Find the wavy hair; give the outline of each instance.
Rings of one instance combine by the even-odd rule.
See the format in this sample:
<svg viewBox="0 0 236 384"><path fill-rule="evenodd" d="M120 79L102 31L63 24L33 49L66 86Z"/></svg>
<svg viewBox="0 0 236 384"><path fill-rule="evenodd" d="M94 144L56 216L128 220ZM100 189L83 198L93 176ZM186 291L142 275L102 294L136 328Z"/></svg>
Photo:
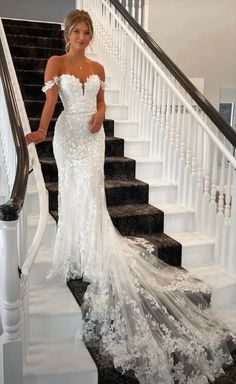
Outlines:
<svg viewBox="0 0 236 384"><path fill-rule="evenodd" d="M81 10L75 9L77 10L73 10L65 17L64 22L64 34L65 44L66 42L65 49L67 53L69 50L70 44L69 37L73 29L77 24L81 22L85 22L87 25L90 32L91 38L94 36L94 32L92 20L88 12Z"/></svg>

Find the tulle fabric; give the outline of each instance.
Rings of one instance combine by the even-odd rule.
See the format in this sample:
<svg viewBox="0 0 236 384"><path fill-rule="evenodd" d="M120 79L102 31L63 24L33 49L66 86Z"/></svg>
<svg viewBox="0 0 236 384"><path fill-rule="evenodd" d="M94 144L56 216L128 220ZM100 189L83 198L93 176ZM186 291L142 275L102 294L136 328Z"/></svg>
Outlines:
<svg viewBox="0 0 236 384"><path fill-rule="evenodd" d="M55 246L50 277L61 272L66 279L82 277L90 283L85 294L85 300L82 306L83 318L83 335L78 333L77 337L83 337L87 341L97 338L100 344L101 353L111 355L116 368L127 374L132 370L141 384L206 384L223 373L222 366L232 362L229 350L236 341L230 330L216 319L208 308L207 300L210 290L206 285L183 270L165 265L154 253L153 246L141 238L129 239L122 237L112 224L106 205L104 186L104 132L102 128L96 135L90 132L90 117L96 110L96 95L102 85L98 76L94 75L89 78L84 85L72 75L64 75L45 85L45 90L55 85L59 85L59 93L65 107L56 124L53 146L58 169L59 181L59 219Z"/></svg>

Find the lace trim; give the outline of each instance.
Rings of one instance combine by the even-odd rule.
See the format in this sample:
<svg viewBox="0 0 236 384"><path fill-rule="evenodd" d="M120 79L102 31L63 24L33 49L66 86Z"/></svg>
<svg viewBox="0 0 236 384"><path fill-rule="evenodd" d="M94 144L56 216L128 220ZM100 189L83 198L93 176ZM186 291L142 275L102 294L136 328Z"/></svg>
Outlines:
<svg viewBox="0 0 236 384"><path fill-rule="evenodd" d="M59 77L58 76L54 76L53 79L54 80L51 80L47 81L43 87L42 86L42 90L45 94L45 92L50 89L55 85L58 85L59 81Z"/></svg>
<svg viewBox="0 0 236 384"><path fill-rule="evenodd" d="M107 86L105 82L100 79L100 87L104 92L106 88L106 86Z"/></svg>

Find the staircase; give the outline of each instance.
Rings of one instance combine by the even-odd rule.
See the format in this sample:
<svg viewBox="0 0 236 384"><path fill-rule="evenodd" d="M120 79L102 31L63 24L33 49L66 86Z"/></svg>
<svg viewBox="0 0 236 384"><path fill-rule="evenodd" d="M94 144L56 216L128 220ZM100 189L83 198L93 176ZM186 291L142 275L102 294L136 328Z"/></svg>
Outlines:
<svg viewBox="0 0 236 384"><path fill-rule="evenodd" d="M198 272L202 276L210 271L204 267L201 271L202 266L208 264L213 277L215 271L216 275L212 281L217 278L217 270L212 267L213 243L206 237L195 232L194 227L195 212L176 204L177 185L167 182L161 178L163 164L157 159L147 158L149 141L136 139L137 122L128 120L128 109L119 98L119 90L113 87L113 80L108 73L106 95L107 111L104 126L106 137L105 162L105 189L108 208L112 221L122 235L143 237L153 243L160 259L171 265L187 267ZM24 374L26 384L52 384L97 383L96 367L82 341L75 344L73 338L81 322L81 316L77 304L63 280L48 281L45 277L49 269L58 216L58 207L57 198L58 190L56 165L52 150L52 142L55 122L62 108L59 100L50 125L46 141L38 145L37 149L48 193L50 216L45 238L30 278L30 338L29 355ZM32 131L37 129L45 95L41 91L43 83L43 73L48 57L54 54L59 55L64 53L64 42L60 26L55 24L12 20L3 20L6 33ZM35 229L36 218L38 211L35 186L32 174L28 189L29 225L29 241ZM81 303L86 285L79 281L71 281L69 286L77 301ZM90 346L89 350L99 365L99 356L96 346ZM232 277L228 285L223 287L230 292L236 287L236 280ZM112 365L110 361L109 369L110 375L118 373L112 372ZM137 380L124 378L129 384ZM91 58L96 55L90 52Z"/></svg>

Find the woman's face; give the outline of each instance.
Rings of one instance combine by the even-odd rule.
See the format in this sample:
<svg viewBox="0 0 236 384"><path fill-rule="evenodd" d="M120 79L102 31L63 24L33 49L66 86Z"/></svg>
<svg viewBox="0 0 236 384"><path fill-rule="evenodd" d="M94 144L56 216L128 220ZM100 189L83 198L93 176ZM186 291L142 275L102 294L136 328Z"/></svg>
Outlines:
<svg viewBox="0 0 236 384"><path fill-rule="evenodd" d="M84 22L78 22L72 30L69 36L70 46L75 48L79 50L83 50L87 47L89 43L92 38L89 28L89 26Z"/></svg>

